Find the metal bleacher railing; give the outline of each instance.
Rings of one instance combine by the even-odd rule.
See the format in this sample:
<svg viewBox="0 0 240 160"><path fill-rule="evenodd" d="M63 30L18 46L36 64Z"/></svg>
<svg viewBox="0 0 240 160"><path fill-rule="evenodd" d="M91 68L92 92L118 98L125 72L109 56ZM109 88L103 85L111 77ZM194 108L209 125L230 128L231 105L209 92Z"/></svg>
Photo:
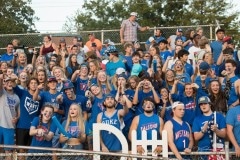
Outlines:
<svg viewBox="0 0 240 160"><path fill-rule="evenodd" d="M86 31L82 31L78 33L37 33L15 34L1 34L0 37L0 54L5 52L6 45L14 39L16 39L20 40L21 45L24 45L25 47L32 46L37 47L41 46L43 38L46 35L50 35L53 37L53 41L57 44L59 44L59 40L62 36L66 38L66 42L70 44L73 36L81 36L85 42L88 40L88 34L91 33L95 33L95 36L103 42L104 42L105 39L111 39L119 49L122 49L122 46L120 42L119 29L115 29L113 30L102 30ZM204 35L212 41L215 37L215 29L217 25L194 25L190 26L185 26L163 27L156 27L150 28L150 30L149 31L141 32L138 33L138 39L141 43L141 44L145 43L148 38L153 35L154 35L154 29L159 28L163 30L163 36L167 38L171 35L175 34L177 28L182 28L184 33L188 29L194 29L194 30L198 27L202 27L204 31Z"/></svg>

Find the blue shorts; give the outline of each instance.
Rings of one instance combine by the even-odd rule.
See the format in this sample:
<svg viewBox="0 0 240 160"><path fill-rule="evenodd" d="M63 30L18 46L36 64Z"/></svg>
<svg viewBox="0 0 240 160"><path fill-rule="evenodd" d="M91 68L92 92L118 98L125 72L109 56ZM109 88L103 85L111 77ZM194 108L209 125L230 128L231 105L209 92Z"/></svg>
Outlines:
<svg viewBox="0 0 240 160"><path fill-rule="evenodd" d="M0 126L0 144L8 145L12 145L16 144L14 142L14 137L15 129L11 128L12 129L6 128L4 128ZM3 149L6 150L13 150L9 148L8 148Z"/></svg>

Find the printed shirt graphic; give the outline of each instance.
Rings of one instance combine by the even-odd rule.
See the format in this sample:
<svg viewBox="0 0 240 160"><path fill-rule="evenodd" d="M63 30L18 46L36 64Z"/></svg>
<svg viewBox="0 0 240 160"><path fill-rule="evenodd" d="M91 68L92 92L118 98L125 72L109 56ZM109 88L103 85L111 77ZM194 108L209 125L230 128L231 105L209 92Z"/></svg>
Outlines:
<svg viewBox="0 0 240 160"><path fill-rule="evenodd" d="M37 101L33 101L31 98L27 97L26 97L24 106L27 111L29 114L30 115L38 111L39 106L39 102Z"/></svg>

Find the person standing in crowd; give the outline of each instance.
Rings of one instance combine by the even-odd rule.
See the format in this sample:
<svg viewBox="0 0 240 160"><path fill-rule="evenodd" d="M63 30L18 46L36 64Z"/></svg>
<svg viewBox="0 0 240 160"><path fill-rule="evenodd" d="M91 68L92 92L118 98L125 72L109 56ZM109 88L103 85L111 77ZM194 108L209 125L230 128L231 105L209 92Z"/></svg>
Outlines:
<svg viewBox="0 0 240 160"><path fill-rule="evenodd" d="M144 98L149 97L153 98L154 99L154 103L159 104L160 101L159 96L156 91L154 87L152 86L152 82L150 77L143 77L143 80L140 82L139 83L137 87L134 95L132 103L134 107L135 106L136 106L136 110L135 114L138 115L144 112L143 108L142 107L143 102ZM156 113L156 108L154 108L154 113Z"/></svg>
<svg viewBox="0 0 240 160"><path fill-rule="evenodd" d="M179 27L176 31L176 34L175 35L171 35L167 40L169 45L169 50L174 50L175 48L175 42L177 37L180 37L184 43L186 39L187 38L183 36L183 30L180 28Z"/></svg>
<svg viewBox="0 0 240 160"><path fill-rule="evenodd" d="M86 97L81 95L75 94L74 90L74 86L72 82L68 80L63 84L63 90L64 94L59 94L56 98L59 104L61 104L63 107L64 113L64 117L67 118L70 105L74 103L75 103L82 107L81 108L84 119L84 120L88 120L87 119L86 105L87 101Z"/></svg>
<svg viewBox="0 0 240 160"><path fill-rule="evenodd" d="M10 64L10 61L14 60L13 59L13 55L14 57L13 52L13 48L14 50L12 43L8 43L6 49L6 53L4 53L1 57L1 62L6 62Z"/></svg>
<svg viewBox="0 0 240 160"><path fill-rule="evenodd" d="M231 107L227 113L226 119L227 127L227 133L228 137L234 148L232 148L235 152L236 157L240 158L240 135L239 137L240 129L240 107L239 105L232 108Z"/></svg>
<svg viewBox="0 0 240 160"><path fill-rule="evenodd" d="M120 39L122 44L128 43L132 43L133 44L136 40L137 42L137 32L138 30L142 31L149 30L149 27L148 26L144 27L141 27L136 21L138 14L135 12L133 12L129 15L131 16L127 19L122 21L120 32Z"/></svg>
<svg viewBox="0 0 240 160"><path fill-rule="evenodd" d="M4 79L3 74L0 74L0 101L1 105L0 110L0 144L7 145L15 145L14 140L15 128L19 118L20 114L20 107L19 109L20 100L18 96L14 93L13 88L13 83L11 78L8 78ZM4 148L6 154L7 153L11 153L13 149L8 148Z"/></svg>
<svg viewBox="0 0 240 160"><path fill-rule="evenodd" d="M224 149L224 138L226 138L226 124L224 116L220 113L216 112L214 113L211 108L215 107L213 106L212 105L210 100L207 96L203 96L198 99L198 103L203 114L198 116L194 119L193 123L192 130L194 134L194 138L198 143L198 151L202 152L205 151L209 151L213 149L214 145L213 138L213 134L216 134L216 142L214 142L218 145L218 149ZM206 156L201 156L201 159L207 160L209 158Z"/></svg>
<svg viewBox="0 0 240 160"><path fill-rule="evenodd" d="M88 88L88 83L89 79L88 77L89 69L87 64L86 63L82 63L84 64L81 64L80 69L75 71L72 76L71 79L72 82L75 83L76 89L76 94L84 96L85 94L85 92Z"/></svg>
<svg viewBox="0 0 240 160"><path fill-rule="evenodd" d="M213 55L214 61L214 63L217 63L218 58L220 55L222 51L223 40L225 32L225 30L223 29L218 29L216 32L216 36L217 40L212 42L210 45Z"/></svg>
<svg viewBox="0 0 240 160"><path fill-rule="evenodd" d="M41 110L41 113L39 117L35 117L32 122L31 125L29 133L30 136L32 136L32 141L30 146L37 147L52 147L52 139L56 131L57 127L53 122L52 124L52 118L51 120L54 111L53 107L50 105L44 105ZM27 152L32 153L47 153L52 151L44 150L37 150L31 149ZM35 156L34 157L35 159Z"/></svg>
<svg viewBox="0 0 240 160"><path fill-rule="evenodd" d="M34 117L38 116L40 111L40 105L38 101L34 101L33 99L33 95L35 92L39 84L36 78L31 78L28 82L27 86L27 90L25 89L20 89L18 86L17 87L15 82L13 83L14 91L19 97L20 99L20 115L16 128L16 143L17 145L28 146L30 145L32 138L29 134L29 132L32 120L34 119ZM20 154L26 151L23 149L19 149ZM14 79L17 79L17 75L16 78Z"/></svg>
<svg viewBox="0 0 240 160"><path fill-rule="evenodd" d="M227 105L227 101L225 93L223 92L221 84L218 79L212 79L210 82L208 90L209 94L209 99L211 100L213 108L215 109L212 109L225 115L226 115L226 114L228 110Z"/></svg>
<svg viewBox="0 0 240 160"><path fill-rule="evenodd" d="M93 51L92 44L95 43L94 45L95 45L97 50L100 51L101 51L102 47L102 42L98 39L96 38L94 33L89 33L88 35L89 41L86 42L86 46L88 47L89 51Z"/></svg>
<svg viewBox="0 0 240 160"><path fill-rule="evenodd" d="M150 39L151 41L151 37L153 41L157 44L162 40L165 40L165 37L162 36L163 32L161 29L157 28L154 33L155 33L153 37L152 35L150 38L149 37L145 44L146 51L147 50L150 48L151 44Z"/></svg>
<svg viewBox="0 0 240 160"><path fill-rule="evenodd" d="M83 143L85 142L86 138L85 129L85 125L84 120L82 114L81 106L78 105L80 104L74 103L70 106L68 113L67 120L65 120L62 124L62 125L65 129L67 133L71 135L71 138L70 138L65 137L62 133L60 136L60 140L59 138L60 143L65 143L64 148L69 149L83 149Z"/></svg>
<svg viewBox="0 0 240 160"><path fill-rule="evenodd" d="M106 65L106 72L109 77L113 77L115 75L117 68L124 68L125 70L125 65L122 61L119 56L119 54L116 48L114 47L110 47L110 49L108 53L109 58L109 62Z"/></svg>
<svg viewBox="0 0 240 160"><path fill-rule="evenodd" d="M235 71L237 66L236 62L232 59L229 59L225 61L225 69L222 73L222 75L225 75L225 77L221 79L220 80L221 83L227 99L228 108L229 107L231 108L236 106L239 105L239 96L238 96L240 92L240 82L239 78L235 75Z"/></svg>
<svg viewBox="0 0 240 160"><path fill-rule="evenodd" d="M135 130L137 131L137 139L140 140L142 139L142 131L145 130L147 131L147 139L150 140L152 139L152 132L153 130L157 131L157 138L158 140L161 139L162 132L164 124L163 120L158 115L154 114L154 110L155 106L154 101L152 98L145 98L143 101L143 106L144 113L141 114L135 117L132 122L129 133L128 137L131 141L132 137L132 131ZM157 146L157 148L146 147L148 148L146 149L154 150L154 153L158 154L161 153L162 149L162 147L161 146ZM141 145L138 145L137 148L137 153L142 154L148 151L145 151Z"/></svg>
<svg viewBox="0 0 240 160"><path fill-rule="evenodd" d="M45 56L49 53L53 53L55 51L58 55L58 48L56 44L52 42L52 38L49 36L44 36L43 40L43 44L40 48L40 50L39 55L43 55Z"/></svg>
<svg viewBox="0 0 240 160"><path fill-rule="evenodd" d="M125 104L124 97L123 100L123 109L118 110L115 108L117 103L115 99L115 96L111 94L109 94L105 96L105 101L104 99L103 106L104 106L106 110L103 112L98 114L97 119L97 123L101 123L108 124L114 126L120 130L122 130L123 125L122 127L123 118L128 112L128 108ZM119 140L115 135L108 131L103 130L102 132L101 130L100 141L101 149L103 152L107 152L120 151L123 149Z"/></svg>
<svg viewBox="0 0 240 160"><path fill-rule="evenodd" d="M179 159L177 160L190 159L190 157L186 155L182 155L178 152L184 152L187 154L191 153L192 148L194 143L191 129L190 125L185 121L182 119L185 113L184 104L178 101L177 101L173 103L172 108L173 114L173 118L165 123L164 127L165 128L163 129L167 131L168 143L170 150L174 153L175 157L173 157Z"/></svg>

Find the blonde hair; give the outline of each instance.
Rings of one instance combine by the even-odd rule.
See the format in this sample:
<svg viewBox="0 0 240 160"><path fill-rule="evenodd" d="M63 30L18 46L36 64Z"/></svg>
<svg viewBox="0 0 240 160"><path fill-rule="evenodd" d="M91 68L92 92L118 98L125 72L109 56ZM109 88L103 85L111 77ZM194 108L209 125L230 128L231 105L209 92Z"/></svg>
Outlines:
<svg viewBox="0 0 240 160"><path fill-rule="evenodd" d="M109 91L112 91L112 88L107 75L105 71L101 70L99 70L97 74L97 83L100 88L102 88L102 83L99 81L98 77L100 73L104 73L106 77L105 83L106 87L106 90L107 94L111 92ZM106 94L105 92L104 94Z"/></svg>
<svg viewBox="0 0 240 160"><path fill-rule="evenodd" d="M77 108L77 113L78 111L77 116L77 122L76 120L79 129L80 131L85 133L85 125L82 113L82 110L80 105L76 103L72 103L70 106L69 111L71 107L76 106ZM70 112L68 112L68 114L66 122L65 130L68 130L68 128L70 124L72 121L72 119L70 115Z"/></svg>
<svg viewBox="0 0 240 160"><path fill-rule="evenodd" d="M54 74L55 70L59 69L61 71L62 75L61 79L62 78L65 78L63 79L67 80L67 78L63 69L64 68L62 68L58 66L54 66L52 70L53 72L54 77L55 75Z"/></svg>

